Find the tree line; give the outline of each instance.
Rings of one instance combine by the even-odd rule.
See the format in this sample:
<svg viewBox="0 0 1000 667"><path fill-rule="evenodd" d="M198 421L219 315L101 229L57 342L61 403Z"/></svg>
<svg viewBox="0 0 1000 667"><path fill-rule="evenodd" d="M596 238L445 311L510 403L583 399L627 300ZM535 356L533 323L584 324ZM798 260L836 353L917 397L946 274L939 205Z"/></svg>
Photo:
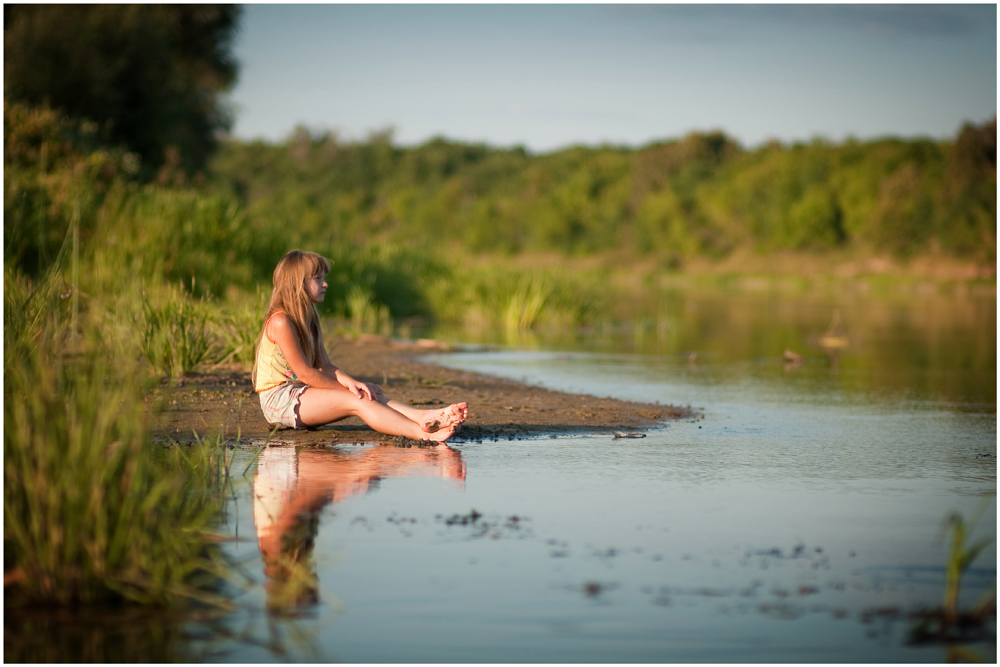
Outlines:
<svg viewBox="0 0 1000 667"><path fill-rule="evenodd" d="M681 261L688 255L722 257L736 249L811 251L849 248L904 257L931 252L978 261L994 261L996 244L996 120L977 125L967 122L951 141L889 138L868 141L775 143L748 150L722 132L697 133L636 148L579 146L535 156L522 148L500 148L436 138L416 147L397 147L386 132L361 141L341 141L335 133L313 133L301 127L283 143L224 141L211 163L213 185L237 198L254 217L273 219L295 227L303 237L335 235L342 243L363 244L378 240L409 241L418 239L475 252L557 251L571 256L613 251L629 255L659 255Z"/></svg>
<svg viewBox="0 0 1000 667"><path fill-rule="evenodd" d="M887 138L867 141L777 143L747 149L721 131L695 133L638 147L577 146L546 153L435 138L415 147L398 146L388 130L356 141L300 127L282 142L243 141L224 135L233 120L222 95L237 80L238 64L230 52L240 17L237 5L5 5L5 259L33 272L52 258L74 218L91 234L101 225L99 213L108 194L128 187L186 192L209 208L239 211L239 225L255 230L249 245L359 247L389 243L409 247L443 247L466 253L558 252L570 257L609 253L619 257L657 256L668 266L681 266L690 257L721 258L741 248L757 252L846 250L903 257L931 253L977 262L996 261L996 119L964 125L951 140ZM207 247L233 248L222 234Z"/></svg>

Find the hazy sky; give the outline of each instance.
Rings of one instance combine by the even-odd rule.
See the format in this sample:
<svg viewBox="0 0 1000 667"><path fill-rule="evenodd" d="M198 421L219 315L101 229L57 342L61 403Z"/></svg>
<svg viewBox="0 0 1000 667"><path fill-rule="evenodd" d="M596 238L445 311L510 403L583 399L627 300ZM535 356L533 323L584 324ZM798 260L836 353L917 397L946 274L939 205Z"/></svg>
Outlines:
<svg viewBox="0 0 1000 667"><path fill-rule="evenodd" d="M700 130L720 129L750 147L772 138L783 141L904 136L952 137L964 121L980 123L997 115L996 5L532 5L332 5L246 4L236 50L242 72L230 98L237 110L235 136L283 141L299 123L313 130L333 130L346 139L363 139L371 132L392 127L397 144L413 145L438 135L456 140L547 151L573 144L611 143L638 146Z"/></svg>

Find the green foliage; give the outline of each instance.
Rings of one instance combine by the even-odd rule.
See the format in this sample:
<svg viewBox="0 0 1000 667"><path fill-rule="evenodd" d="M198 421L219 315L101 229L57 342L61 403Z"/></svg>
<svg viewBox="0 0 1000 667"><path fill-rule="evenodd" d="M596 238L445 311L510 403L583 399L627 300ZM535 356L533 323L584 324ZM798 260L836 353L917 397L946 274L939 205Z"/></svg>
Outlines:
<svg viewBox="0 0 1000 667"><path fill-rule="evenodd" d="M238 66L230 53L241 8L234 5L4 5L4 98L36 105L48 104L72 117L94 122L103 139L112 145L122 145L141 156L144 176L151 177L159 171L164 182L185 172L192 173L203 168L215 145L215 133L230 126L229 115L218 96L235 82Z"/></svg>
<svg viewBox="0 0 1000 667"><path fill-rule="evenodd" d="M192 371L209 358L213 346L209 326L209 312L204 304L188 298L180 290L167 288L165 296L154 301L144 292L138 300L141 304L141 310L136 316L137 337L140 342L142 350L150 364L158 371L168 376L179 376Z"/></svg>
<svg viewBox="0 0 1000 667"><path fill-rule="evenodd" d="M182 283L195 295L224 295L228 289L250 285L255 280L269 276L277 260L287 250L281 228L263 228L249 220L237 202L228 197L194 191L147 186L143 188L117 188L107 199L100 212L104 233L89 244L96 263L109 262L140 276Z"/></svg>
<svg viewBox="0 0 1000 667"><path fill-rule="evenodd" d="M314 136L302 128L284 145L226 143L213 164L217 184L245 202L250 219L287 220L294 244L367 246L378 242L459 252L516 254L526 251L556 251L568 256L600 254L610 251L677 259L695 256L723 257L736 249L810 251L849 249L900 256L937 252L981 262L995 260L995 120L981 126L967 125L953 143L891 139L835 145L821 140L788 146L773 143L748 151L720 132L700 133L634 150L614 147L575 147L535 157L522 150L458 144L439 138L409 149L394 148L382 134L363 142L345 143L328 134Z"/></svg>
<svg viewBox="0 0 1000 667"><path fill-rule="evenodd" d="M455 263L449 276L427 283L426 291L434 313L440 321L458 323L474 328L492 328L515 332L539 326L554 326L575 327L591 322L601 305L600 295L607 293L598 286L599 276L563 273L554 268L514 268L501 263L478 261Z"/></svg>
<svg viewBox="0 0 1000 667"><path fill-rule="evenodd" d="M536 277L532 277L518 281L503 307L503 320L504 328L509 331L523 331L532 328L539 320L545 306L552 292L552 288Z"/></svg>
<svg viewBox="0 0 1000 667"><path fill-rule="evenodd" d="M242 288L271 273L276 261L289 247L285 228L265 219L250 219L234 197L176 187L140 186L129 177L133 155L101 149L94 134L85 126L47 108L35 109L16 104L5 104L5 221L4 226L5 264L12 264L32 276L41 276L53 263L72 226L77 229L85 263L91 270L84 275L90 289L101 291L112 286L127 274L151 280L183 281L196 295L224 295L230 288Z"/></svg>
<svg viewBox="0 0 1000 667"><path fill-rule="evenodd" d="M720 201L715 197L706 201L699 198L700 191L714 180L718 171L742 154L740 146L718 131L710 134L693 133L682 139L648 146L637 153L634 160L630 209L633 213L634 229L632 241L634 249L641 254L656 253L673 257L699 254L718 256L749 240L738 219L734 225L728 212L717 213Z"/></svg>
<svg viewBox="0 0 1000 667"><path fill-rule="evenodd" d="M259 285L254 294L239 293L232 304L222 306L213 320L213 328L216 338L216 346L219 351L220 362L235 360L241 365L244 371L248 372L252 369L255 358L255 342L263 323L263 316L266 310L269 293Z"/></svg>
<svg viewBox="0 0 1000 667"><path fill-rule="evenodd" d="M995 537L982 538L974 542L970 541L967 533L974 527L979 517L974 517L972 521L967 523L964 517L958 513L951 513L945 518L944 527L951 532L951 542L946 569L946 582L943 609L945 620L952 623L959 617L958 600L961 587L961 580L967 569L983 550L990 546L995 541Z"/></svg>
<svg viewBox="0 0 1000 667"><path fill-rule="evenodd" d="M377 333L389 336L392 332L392 320L389 309L384 305L376 302L371 291L360 285L353 285L348 292L346 298L347 308L351 326L357 333Z"/></svg>
<svg viewBox="0 0 1000 667"><path fill-rule="evenodd" d="M10 264L5 264L4 269L4 369L19 362L20 357L34 355L37 348L53 349L68 336L68 320L65 299L60 299L61 282L53 271L42 281L32 281Z"/></svg>
<svg viewBox="0 0 1000 667"><path fill-rule="evenodd" d="M104 329L84 322L78 331L69 326L66 309L58 294L59 278L51 271L39 285L5 267L4 460L4 543L5 605L40 603L70 604L121 601L167 605L191 598L214 604L224 604L211 590L226 570L207 535L219 511L217 484L219 476L216 453L208 447L186 450L176 447L163 450L148 445L150 411L142 400L147 384L133 354L119 355L117 344Z"/></svg>
<svg viewBox="0 0 1000 667"><path fill-rule="evenodd" d="M938 253L981 262L995 259L995 122L964 127L954 142L890 140L765 146L747 151L720 132L700 133L634 150L620 147L574 147L544 155L436 139L412 148L394 147L388 132L353 142L299 128L285 144L227 142L214 163L214 183L201 189L137 183L133 155L103 148L95 126L47 109L5 102L5 265L37 280L65 256L47 294L72 323L86 317L100 319L124 355L133 335L141 341L134 349L162 374L182 374L208 363L235 361L249 368L274 265L287 250L302 246L334 259L322 314L349 321L353 330L386 332L405 320L461 323L518 331L559 324L574 326L591 322L612 290L595 278L561 275L554 266L561 256L599 256L606 267L650 255L647 265L674 272L695 256L723 257L734 251L845 251L899 255ZM520 257L546 257L537 267ZM145 301L137 297L140 283L148 288Z"/></svg>
<svg viewBox="0 0 1000 667"><path fill-rule="evenodd" d="M321 245L317 250L334 261L327 279L329 286L326 303L320 307L321 312L352 318L356 315L350 297L352 293L355 307L365 300L385 306L392 318L401 319L416 316L432 316L432 308L425 293L425 284L449 274L450 270L444 260L436 255L434 251L421 246L407 246L391 243L363 246L335 245L327 252Z"/></svg>
<svg viewBox="0 0 1000 667"><path fill-rule="evenodd" d="M128 174L131 157L120 151L101 149L92 125L71 120L47 107L33 108L4 101L4 262L15 264L32 275L40 275L53 263L73 220L82 221L81 234L88 238L96 233L96 215L108 192Z"/></svg>
<svg viewBox="0 0 1000 667"><path fill-rule="evenodd" d="M971 609L959 609L959 599L963 575L980 554L995 542L995 535L972 541L969 534L974 530L986 507L984 502L969 520L958 512L949 513L942 523L942 532L951 532L950 546L945 568L946 578L943 604L940 610L929 610L914 615L914 622L909 632L911 643L939 642L952 647L980 639L988 639L994 636L991 625L995 628L996 602L996 586ZM949 649L948 662L986 662L985 658L974 651L963 648Z"/></svg>
<svg viewBox="0 0 1000 667"><path fill-rule="evenodd" d="M243 143L231 141L225 142L213 161L213 172L228 174L231 178L217 179L217 187L245 202L250 218L266 226L284 230L287 248L302 246L307 238L312 247L334 247L345 244L364 245L392 227L393 222L385 200L380 200L377 186L397 167L399 151L392 146L390 134L374 133L366 142L343 142L331 134L312 135L305 128L298 128L285 145L275 146L261 142Z"/></svg>
<svg viewBox="0 0 1000 667"><path fill-rule="evenodd" d="M996 221L996 118L990 122L978 127L968 123L964 125L955 141L947 152L946 173L946 185L940 196L947 232L939 235L938 239L944 250L955 254L995 260ZM988 252L992 246L993 256Z"/></svg>

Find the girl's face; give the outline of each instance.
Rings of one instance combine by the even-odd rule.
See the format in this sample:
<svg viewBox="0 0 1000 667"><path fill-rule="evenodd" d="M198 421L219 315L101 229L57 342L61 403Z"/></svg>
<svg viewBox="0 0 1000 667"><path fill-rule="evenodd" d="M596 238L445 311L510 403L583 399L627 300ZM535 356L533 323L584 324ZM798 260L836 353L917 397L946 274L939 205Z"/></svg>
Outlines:
<svg viewBox="0 0 1000 667"><path fill-rule="evenodd" d="M314 303L319 303L324 300L326 291L328 286L323 275L318 275L311 278L307 278L304 282L305 291L310 300Z"/></svg>

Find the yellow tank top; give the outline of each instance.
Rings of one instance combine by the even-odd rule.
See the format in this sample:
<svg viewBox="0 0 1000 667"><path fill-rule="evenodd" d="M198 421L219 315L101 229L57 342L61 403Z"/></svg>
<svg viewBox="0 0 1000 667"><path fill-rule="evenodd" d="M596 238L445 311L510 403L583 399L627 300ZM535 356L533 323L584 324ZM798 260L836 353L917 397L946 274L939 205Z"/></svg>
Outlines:
<svg viewBox="0 0 1000 667"><path fill-rule="evenodd" d="M279 347L275 341L267 335L267 324L265 324L264 333L257 351L257 369L255 385L255 391L259 393L275 387L285 382L298 382L298 379L283 356ZM277 311L271 315L272 319L277 314L284 311Z"/></svg>

